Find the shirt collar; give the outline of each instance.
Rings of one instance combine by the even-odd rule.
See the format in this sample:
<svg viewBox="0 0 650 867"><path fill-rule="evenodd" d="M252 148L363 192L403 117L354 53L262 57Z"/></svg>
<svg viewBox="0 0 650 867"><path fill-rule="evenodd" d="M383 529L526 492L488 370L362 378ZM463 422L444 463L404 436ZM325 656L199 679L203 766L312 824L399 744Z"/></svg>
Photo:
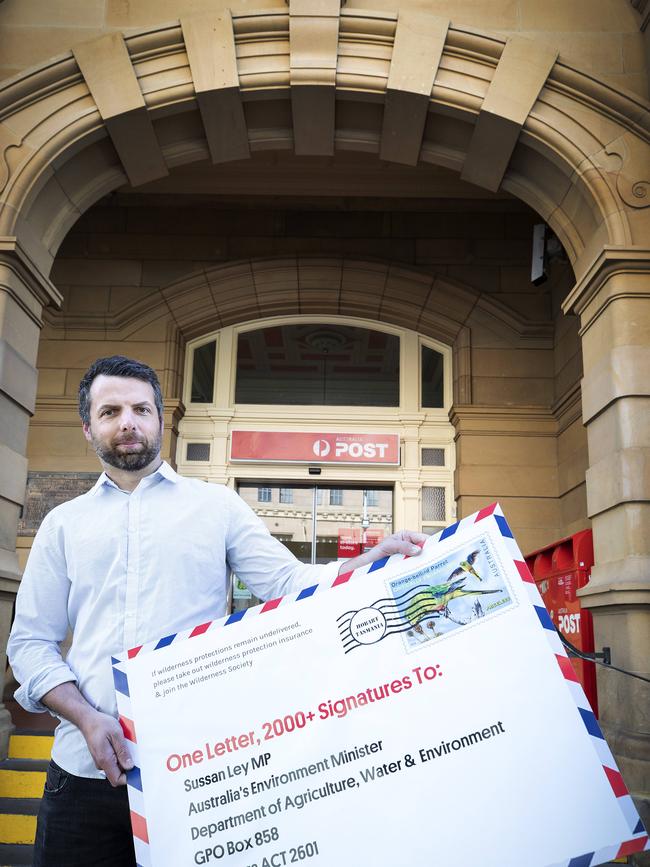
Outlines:
<svg viewBox="0 0 650 867"><path fill-rule="evenodd" d="M157 477L163 478L173 483L177 482L179 478L177 474L166 461L162 461L161 465L152 473L144 478L152 480ZM102 472L94 485L88 493L93 497L103 486L117 487L113 481L108 476L106 472Z"/></svg>

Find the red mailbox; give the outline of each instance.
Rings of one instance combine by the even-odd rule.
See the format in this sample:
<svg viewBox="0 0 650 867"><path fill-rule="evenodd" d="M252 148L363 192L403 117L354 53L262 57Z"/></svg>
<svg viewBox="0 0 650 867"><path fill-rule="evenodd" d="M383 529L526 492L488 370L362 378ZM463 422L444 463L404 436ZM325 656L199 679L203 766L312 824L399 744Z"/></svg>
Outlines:
<svg viewBox="0 0 650 867"><path fill-rule="evenodd" d="M582 608L576 591L588 583L593 562L593 543L591 530L584 530L528 555L525 559L552 619L561 634L580 650L586 653L594 653L593 621L590 611ZM571 662L595 714L598 715L595 664L572 656Z"/></svg>

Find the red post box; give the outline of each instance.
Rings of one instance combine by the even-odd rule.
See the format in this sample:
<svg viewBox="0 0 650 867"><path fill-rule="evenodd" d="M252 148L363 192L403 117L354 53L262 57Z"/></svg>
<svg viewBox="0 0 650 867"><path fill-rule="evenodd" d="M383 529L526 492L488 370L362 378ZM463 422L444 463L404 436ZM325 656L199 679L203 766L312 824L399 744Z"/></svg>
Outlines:
<svg viewBox="0 0 650 867"><path fill-rule="evenodd" d="M585 653L594 653L593 623L591 613L582 607L576 591L588 583L593 562L593 542L591 530L584 530L528 555L525 559L551 617L559 632L578 649ZM570 656L574 669L596 716L598 712L595 663Z"/></svg>

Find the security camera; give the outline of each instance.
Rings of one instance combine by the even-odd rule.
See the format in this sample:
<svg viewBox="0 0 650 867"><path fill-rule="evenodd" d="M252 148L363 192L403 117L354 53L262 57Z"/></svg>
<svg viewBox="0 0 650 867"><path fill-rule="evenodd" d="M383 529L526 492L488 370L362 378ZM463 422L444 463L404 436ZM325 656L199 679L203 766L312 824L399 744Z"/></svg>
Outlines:
<svg viewBox="0 0 650 867"><path fill-rule="evenodd" d="M545 223L534 224L533 231L532 260L531 273L531 281L536 287L542 284L547 280L546 265L546 247L547 227Z"/></svg>

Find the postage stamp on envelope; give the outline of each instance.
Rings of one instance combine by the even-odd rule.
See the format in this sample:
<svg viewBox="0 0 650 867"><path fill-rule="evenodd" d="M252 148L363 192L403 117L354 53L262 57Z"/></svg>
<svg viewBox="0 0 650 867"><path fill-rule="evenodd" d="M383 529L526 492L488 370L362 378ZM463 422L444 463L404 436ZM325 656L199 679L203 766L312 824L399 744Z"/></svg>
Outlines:
<svg viewBox="0 0 650 867"><path fill-rule="evenodd" d="M347 612L339 618L339 629L346 653L360 646L374 644L391 634L400 633L406 650L414 650L420 645L446 636L464 627L475 625L513 606L516 602L508 583L507 575L487 534L480 534L441 557L412 572L387 582L388 597L376 600L360 610Z"/></svg>

